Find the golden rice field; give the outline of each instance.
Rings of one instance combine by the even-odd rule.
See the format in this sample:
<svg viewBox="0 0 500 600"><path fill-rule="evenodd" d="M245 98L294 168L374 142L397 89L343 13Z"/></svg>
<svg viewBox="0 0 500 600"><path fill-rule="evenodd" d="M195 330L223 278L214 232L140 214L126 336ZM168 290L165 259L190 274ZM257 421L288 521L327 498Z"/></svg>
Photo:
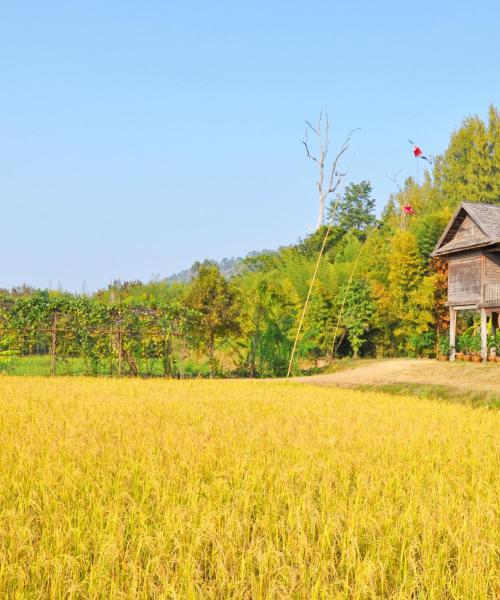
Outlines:
<svg viewBox="0 0 500 600"><path fill-rule="evenodd" d="M0 598L169 598L173 599L350 598L494 599L500 597L500 411L409 398L283 383L224 381L179 382L85 379L0 378Z"/></svg>

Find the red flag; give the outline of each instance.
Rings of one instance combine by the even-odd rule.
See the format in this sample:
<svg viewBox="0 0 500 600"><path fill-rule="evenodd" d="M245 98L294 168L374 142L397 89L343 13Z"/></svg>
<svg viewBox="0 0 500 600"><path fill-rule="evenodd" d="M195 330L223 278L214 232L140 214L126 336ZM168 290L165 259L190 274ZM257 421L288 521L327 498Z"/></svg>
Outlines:
<svg viewBox="0 0 500 600"><path fill-rule="evenodd" d="M422 149L415 144L410 140L408 140L409 142L413 147L413 153L416 158L420 158L427 161L430 164L432 164L430 159L427 157L423 155L423 153Z"/></svg>
<svg viewBox="0 0 500 600"><path fill-rule="evenodd" d="M411 205L407 204L402 207L403 212L407 213L408 214L415 215L416 213L416 212Z"/></svg>

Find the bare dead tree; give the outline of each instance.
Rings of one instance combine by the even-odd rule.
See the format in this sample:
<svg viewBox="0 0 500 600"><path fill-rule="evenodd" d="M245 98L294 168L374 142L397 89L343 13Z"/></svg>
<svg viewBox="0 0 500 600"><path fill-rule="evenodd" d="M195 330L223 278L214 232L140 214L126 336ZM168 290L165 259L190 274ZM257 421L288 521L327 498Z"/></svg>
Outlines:
<svg viewBox="0 0 500 600"><path fill-rule="evenodd" d="M319 172L318 175L317 185L319 197L319 211L317 223L317 230L324 224L325 210L325 205L327 198L338 190L342 180L346 173L339 171L338 166L341 158L349 148L349 143L352 135L357 129L351 130L333 159L330 165L326 164L330 145L330 128L328 114L323 117L322 111L315 125L308 121L306 123L305 139L302 143L304 144L306 151L306 156L317 163ZM315 154L311 153L309 146L308 134L310 130L316 138L317 150Z"/></svg>

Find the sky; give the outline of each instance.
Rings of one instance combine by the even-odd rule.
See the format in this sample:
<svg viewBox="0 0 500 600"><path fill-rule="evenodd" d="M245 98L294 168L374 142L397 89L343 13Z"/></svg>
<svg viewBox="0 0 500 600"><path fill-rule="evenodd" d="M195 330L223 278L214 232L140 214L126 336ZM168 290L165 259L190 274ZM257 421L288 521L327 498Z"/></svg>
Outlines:
<svg viewBox="0 0 500 600"><path fill-rule="evenodd" d="M346 182L370 180L379 211L395 188L391 178L396 172L401 182L416 171L409 138L431 155L445 151L450 135L468 114L486 118L489 103L500 105L500 4L497 0L393 2L377 1L311 1L193 2L147 1L19 2L0 3L0 200L2 259L0 263L0 288L26 284L86 293L107 286L114 279L148 281L190 267L195 260L239 256L292 243L313 231L318 213L314 163L306 159L302 143L305 120L316 120L321 110L328 112L332 130L332 153L350 130L358 127L345 158Z"/></svg>

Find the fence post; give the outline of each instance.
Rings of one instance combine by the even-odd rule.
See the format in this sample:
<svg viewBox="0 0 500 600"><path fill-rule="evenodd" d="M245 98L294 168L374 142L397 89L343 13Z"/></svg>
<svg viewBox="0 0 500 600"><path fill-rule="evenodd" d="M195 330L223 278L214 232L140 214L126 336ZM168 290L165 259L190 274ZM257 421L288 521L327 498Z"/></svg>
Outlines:
<svg viewBox="0 0 500 600"><path fill-rule="evenodd" d="M58 314L56 311L53 316L52 326L51 331L50 358L50 376L56 376L56 353L57 331L57 326Z"/></svg>
<svg viewBox="0 0 500 600"><path fill-rule="evenodd" d="M118 326L117 333L118 358L118 376L120 377L122 373L122 360L123 356L122 339L122 333L121 326Z"/></svg>

